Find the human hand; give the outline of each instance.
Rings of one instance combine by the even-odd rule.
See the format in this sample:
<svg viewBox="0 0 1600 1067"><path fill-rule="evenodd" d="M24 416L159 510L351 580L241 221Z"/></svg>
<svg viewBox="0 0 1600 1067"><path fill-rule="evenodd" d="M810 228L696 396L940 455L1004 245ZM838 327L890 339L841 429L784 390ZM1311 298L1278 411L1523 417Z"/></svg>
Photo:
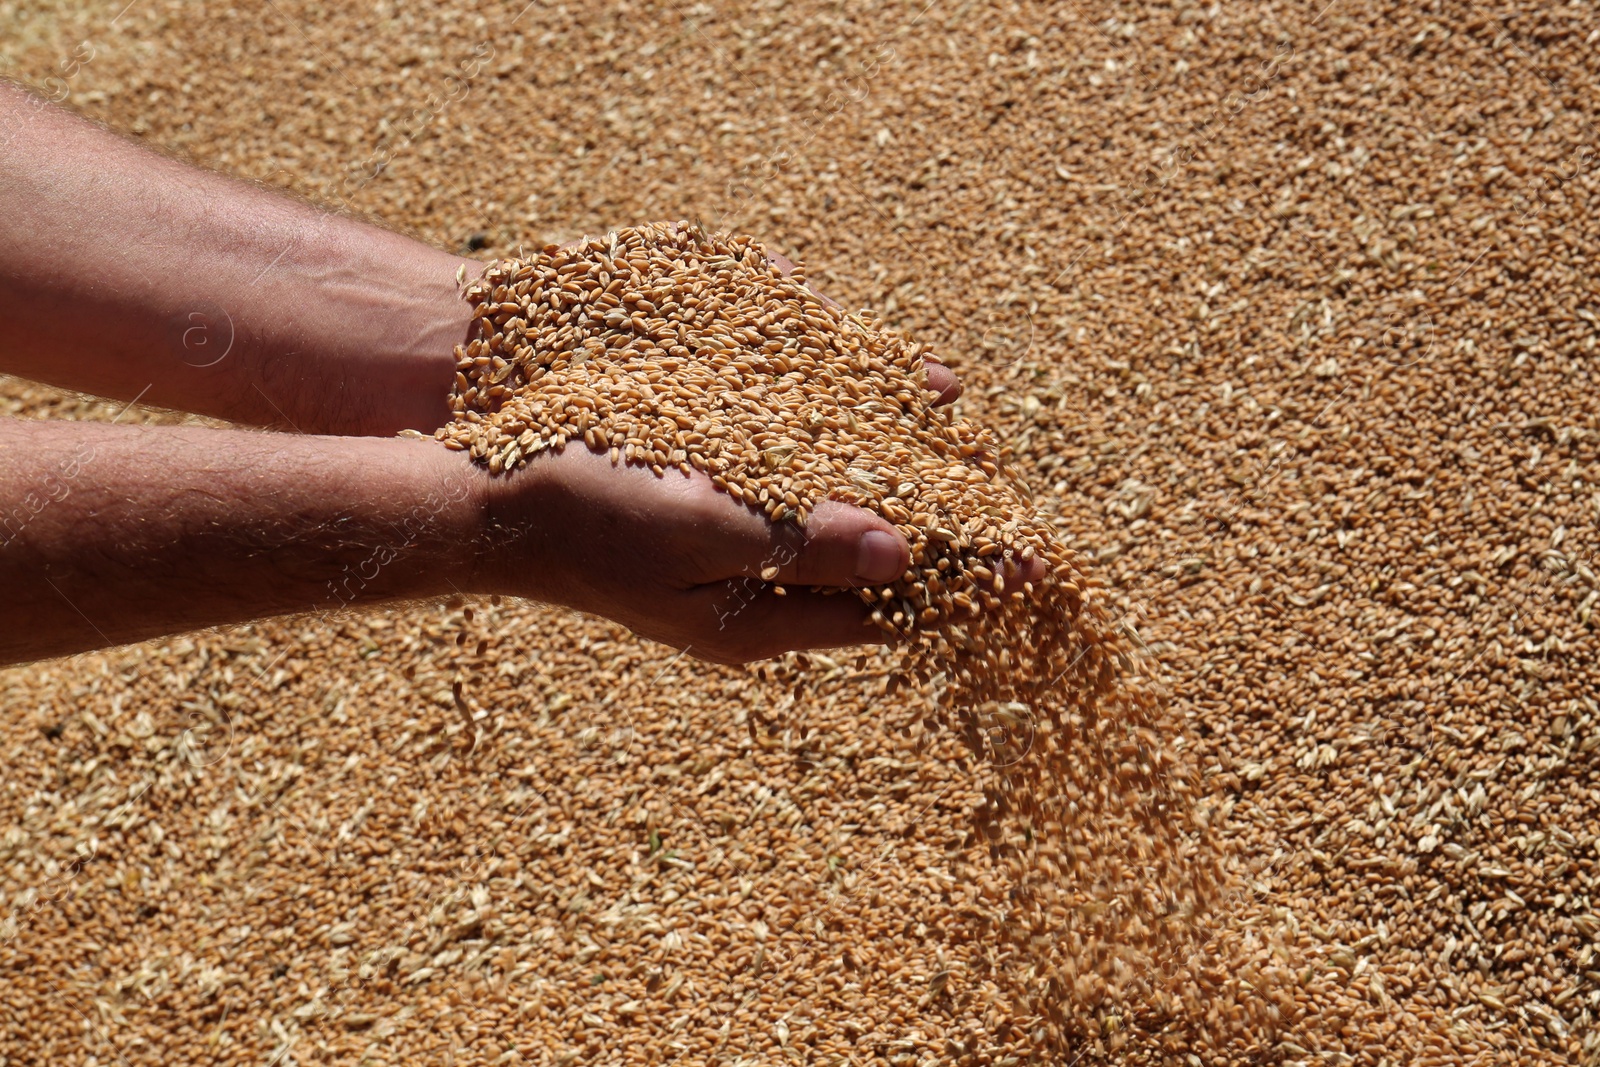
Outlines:
<svg viewBox="0 0 1600 1067"><path fill-rule="evenodd" d="M796 650L885 641L884 632L868 625L869 609L857 597L832 595L834 590L893 582L906 573L910 551L901 533L880 515L835 501L821 501L803 528L791 522L771 524L760 511L716 489L707 476L671 469L659 477L642 467L615 466L607 455L573 442L560 452L539 454L526 467L493 479L488 490L494 551L476 580L479 590L510 593L557 603L622 622L636 632L718 662L742 662ZM959 397L960 383L940 362L929 360L926 383L936 405ZM797 270L785 256L769 254L769 262L786 277ZM807 283L819 300L838 306ZM1028 567L1042 572L1042 560Z"/></svg>
<svg viewBox="0 0 1600 1067"><path fill-rule="evenodd" d="M471 581L476 590L540 599L618 621L637 633L711 661L733 663L772 657L789 651L883 642L887 635L869 624L869 609L858 597L827 591L894 582L907 572L910 551L902 534L881 515L837 501L820 501L803 528L792 522L770 523L761 511L716 488L706 474L669 468L660 477L644 466L612 463L609 455L572 440L561 451L543 451L518 470L486 478L487 549ZM1043 560L1026 563L1021 581L1042 580Z"/></svg>
<svg viewBox="0 0 1600 1067"><path fill-rule="evenodd" d="M869 511L829 500L818 505L803 529L791 522L771 524L759 511L729 497L698 471L687 477L674 467L659 477L643 466L612 465L608 456L573 442L561 451L543 453L515 472L493 478L488 489L492 549L473 579L476 588L553 602L618 621L640 634L712 661L732 663L771 657L787 651L880 642L884 635L867 624L868 610L858 598L812 591L810 586L847 587L897 580L909 564L908 546L893 525Z"/></svg>

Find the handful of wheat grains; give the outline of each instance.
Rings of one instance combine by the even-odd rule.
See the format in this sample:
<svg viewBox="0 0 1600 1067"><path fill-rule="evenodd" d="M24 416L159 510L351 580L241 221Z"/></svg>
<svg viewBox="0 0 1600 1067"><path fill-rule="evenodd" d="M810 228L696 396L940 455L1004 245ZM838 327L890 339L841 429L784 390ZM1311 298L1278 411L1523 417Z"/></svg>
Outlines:
<svg viewBox="0 0 1600 1067"><path fill-rule="evenodd" d="M682 222L627 229L526 259L495 262L463 292L476 311L470 340L459 348L452 421L437 436L500 473L545 450L579 442L620 462L700 472L776 521L805 524L819 500L834 499L871 509L893 522L911 543L912 565L895 583L857 590L877 626L896 635L902 677L944 687L925 730L958 732L991 775L975 822L1010 884L997 934L1016 950L1009 976L1026 1005L1041 1016L1044 1042L1160 1031L1181 1048L1183 1031L1245 1052L1265 1044L1294 999L1276 991L1283 969L1255 923L1219 925L1219 907L1230 893L1229 864L1195 812L1194 775L1173 757L1164 707L1144 684L1077 558L1053 539L1020 485L1001 470L990 432L930 406L920 344L822 301L808 289L800 270L785 278L750 237L711 234ZM1048 567L1038 587L1020 580L1020 564L1038 555Z"/></svg>

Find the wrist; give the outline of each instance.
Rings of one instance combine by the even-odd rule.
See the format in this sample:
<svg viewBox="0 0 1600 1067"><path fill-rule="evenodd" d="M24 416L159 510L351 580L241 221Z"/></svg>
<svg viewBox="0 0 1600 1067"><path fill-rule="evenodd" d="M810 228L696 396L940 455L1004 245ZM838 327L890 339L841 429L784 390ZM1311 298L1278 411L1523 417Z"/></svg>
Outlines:
<svg viewBox="0 0 1600 1067"><path fill-rule="evenodd" d="M476 565L471 591L480 594L502 594L546 602L564 602L563 565L573 554L573 546L560 543L560 532L571 524L562 502L574 495L561 476L563 468L557 457L547 453L532 458L528 463L510 472L490 474L486 468L466 459L480 495L479 549L474 555ZM453 452L453 456L466 457L465 452Z"/></svg>
<svg viewBox="0 0 1600 1067"><path fill-rule="evenodd" d="M491 476L464 453L444 449L432 440L400 440L381 443L390 449L399 478L395 490L410 503L397 522L397 543L406 545L412 556L409 583L416 596L504 592L495 586L495 570L490 559L494 546L490 518Z"/></svg>
<svg viewBox="0 0 1600 1067"><path fill-rule="evenodd" d="M454 380L457 346L466 341L473 310L460 293L457 277L462 270L472 279L484 268L482 263L440 251L416 242L408 242L402 251L380 269L368 264L362 270L375 271L377 277L351 278L341 314L346 329L366 351L345 356L356 364L346 375L346 381L365 383L371 403L350 405L344 422L323 432L384 437L408 429L430 434L450 420L449 399ZM360 257L350 256L345 262L360 263Z"/></svg>

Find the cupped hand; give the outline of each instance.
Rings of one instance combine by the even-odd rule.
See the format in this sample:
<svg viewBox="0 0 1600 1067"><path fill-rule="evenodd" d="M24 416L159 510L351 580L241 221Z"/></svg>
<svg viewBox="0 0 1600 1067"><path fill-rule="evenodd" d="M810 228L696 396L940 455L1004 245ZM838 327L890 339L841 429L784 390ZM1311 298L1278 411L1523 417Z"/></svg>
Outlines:
<svg viewBox="0 0 1600 1067"><path fill-rule="evenodd" d="M880 642L884 634L868 624L868 610L858 597L815 592L811 586L843 588L896 581L910 562L907 544L892 524L871 512L834 501L821 502L802 528L791 522L772 524L757 510L717 489L706 475L669 469L662 477L639 465L612 465L608 456L572 442L561 451L541 454L517 471L493 479L489 503L494 548L474 581L480 588L532 597L612 619L645 636L715 662L735 663L771 657L790 651Z"/></svg>
<svg viewBox="0 0 1600 1067"><path fill-rule="evenodd" d="M761 512L717 489L707 476L671 468L661 477L642 465L612 464L608 455L571 442L560 452L544 452L516 471L491 478L487 500L490 546L472 582L480 591L508 593L563 605L620 622L639 634L714 662L741 663L793 651L881 643L887 636L869 622L869 609L857 596L815 589L845 590L896 581L909 567L909 546L892 524L870 511L835 501L820 502L803 528L792 522L770 523ZM1037 557L1023 565L1023 581L1041 581L1044 563Z"/></svg>
<svg viewBox="0 0 1600 1067"><path fill-rule="evenodd" d="M615 620L641 635L715 662L740 663L793 651L884 642L886 633L869 623L869 609L857 596L817 589L841 590L896 581L909 566L909 549L898 529L876 513L835 501L820 502L803 528L792 522L770 523L760 511L718 490L706 475L670 469L660 478L643 466L613 465L608 455L574 442L558 452L544 452L518 470L493 478L488 495L492 545L474 582L482 589L544 600ZM945 405L961 395L960 380L936 359L927 359L927 388ZM768 260L787 277L795 268L787 258L774 254ZM1027 565L1031 581L1042 577L1042 560ZM837 305L812 287L818 299Z"/></svg>

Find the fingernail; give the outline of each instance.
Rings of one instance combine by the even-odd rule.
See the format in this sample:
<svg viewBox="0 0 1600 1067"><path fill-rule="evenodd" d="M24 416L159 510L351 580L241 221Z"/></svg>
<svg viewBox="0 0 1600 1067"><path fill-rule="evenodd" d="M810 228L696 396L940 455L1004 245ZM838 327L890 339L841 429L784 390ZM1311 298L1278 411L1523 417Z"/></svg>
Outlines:
<svg viewBox="0 0 1600 1067"><path fill-rule="evenodd" d="M890 582L899 576L902 570L902 551L898 539L893 535L881 530L873 530L865 533L859 540L856 573L859 579L876 584Z"/></svg>

